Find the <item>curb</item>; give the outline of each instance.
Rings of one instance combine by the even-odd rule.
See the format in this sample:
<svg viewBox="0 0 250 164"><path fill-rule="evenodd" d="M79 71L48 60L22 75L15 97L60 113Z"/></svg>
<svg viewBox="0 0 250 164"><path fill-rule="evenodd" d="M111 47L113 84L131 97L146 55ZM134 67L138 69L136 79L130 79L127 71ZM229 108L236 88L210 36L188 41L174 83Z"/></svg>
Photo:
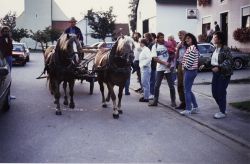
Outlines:
<svg viewBox="0 0 250 164"><path fill-rule="evenodd" d="M225 137L249 149L250 149L250 143L247 141L239 137L227 132L212 125L209 125L205 123L200 121L200 120L193 118L195 117L186 116L182 116L179 112L179 111L168 105L164 104L160 102L157 102L160 104L166 107L167 107L173 111L174 111L179 114L183 117L186 117L191 120L203 126L204 126L217 133L224 136Z"/></svg>
<svg viewBox="0 0 250 164"><path fill-rule="evenodd" d="M239 137L227 132L212 125L209 125L205 123L200 121L200 120L193 118L195 117L186 116L182 116L179 111L169 105L167 105L159 101L158 103L166 107L179 114L180 116L185 117L203 126L208 128L213 131L231 140L249 149L250 149L250 143L247 141ZM132 89L135 93L139 94L141 93L136 92L134 88L129 88Z"/></svg>

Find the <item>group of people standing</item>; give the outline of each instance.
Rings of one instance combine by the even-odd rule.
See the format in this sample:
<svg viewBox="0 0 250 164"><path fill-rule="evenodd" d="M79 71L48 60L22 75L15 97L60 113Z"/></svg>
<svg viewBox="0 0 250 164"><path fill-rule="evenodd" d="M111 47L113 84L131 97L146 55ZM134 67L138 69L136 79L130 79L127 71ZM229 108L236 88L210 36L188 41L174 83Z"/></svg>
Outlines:
<svg viewBox="0 0 250 164"><path fill-rule="evenodd" d="M170 92L171 106L181 110L181 115L187 115L197 113L199 112L198 103L192 89L193 84L199 70L203 69L205 65L212 65L213 78L212 79L212 94L219 107L220 111L213 116L218 119L226 117L226 90L229 83L232 73L233 64L230 49L226 47L223 32L218 31L213 34L213 42L216 48L212 56L212 60L199 67L198 66L199 52L196 37L192 34L182 30L178 32L178 36L181 41L177 44L173 36L169 35L167 40L165 40L164 33L159 32L154 39L154 34L150 33L145 33L142 39L140 33L136 32L133 36L135 43L135 49L134 51L135 57L133 65L133 72L137 72L139 85L140 84L143 95L139 100L139 102L148 102L148 106L157 106L159 97L161 83L164 77L167 81ZM176 100L176 94L174 84L174 77L176 68L177 70L177 87L180 103L177 107ZM125 94L129 96L129 79L125 88Z"/></svg>

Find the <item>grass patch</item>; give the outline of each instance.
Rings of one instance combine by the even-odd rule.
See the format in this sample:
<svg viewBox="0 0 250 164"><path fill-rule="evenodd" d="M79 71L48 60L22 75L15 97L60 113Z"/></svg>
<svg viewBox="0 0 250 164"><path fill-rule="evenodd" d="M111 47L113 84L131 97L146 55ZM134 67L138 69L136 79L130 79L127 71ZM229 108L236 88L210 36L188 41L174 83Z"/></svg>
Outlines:
<svg viewBox="0 0 250 164"><path fill-rule="evenodd" d="M231 106L232 104L232 106L241 110L243 110L249 112L250 112L250 100L246 100L248 101L238 102L230 103Z"/></svg>

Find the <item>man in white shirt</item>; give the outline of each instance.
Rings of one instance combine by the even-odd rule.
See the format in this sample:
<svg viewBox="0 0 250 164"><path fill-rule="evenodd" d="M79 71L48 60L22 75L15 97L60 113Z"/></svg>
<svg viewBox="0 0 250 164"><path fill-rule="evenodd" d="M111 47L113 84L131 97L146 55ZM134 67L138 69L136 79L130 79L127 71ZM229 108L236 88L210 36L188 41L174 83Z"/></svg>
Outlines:
<svg viewBox="0 0 250 164"><path fill-rule="evenodd" d="M135 32L133 35L134 45L135 45L134 52L134 57L133 66L132 64L133 71L132 73L136 72L138 77L139 85L140 83L140 88L135 91L139 91L143 90L141 88L141 76L139 64L139 54L140 54L142 50L139 43L139 39L141 38L141 34L139 32ZM129 89L130 81L130 76L129 78L126 82L125 87L125 95L130 95Z"/></svg>
<svg viewBox="0 0 250 164"><path fill-rule="evenodd" d="M154 97L153 101L149 103L149 106L156 106L158 105L159 91L162 80L164 76L166 77L170 91L171 102L171 106L174 107L176 106L176 100L174 84L173 77L172 79L173 73L171 68L170 70L171 63L168 62L169 56L167 49L167 48L164 44L165 42L163 33L159 32L157 35L157 40L156 44L152 47L151 53L153 60L155 60L157 62L156 73L156 80L155 84Z"/></svg>

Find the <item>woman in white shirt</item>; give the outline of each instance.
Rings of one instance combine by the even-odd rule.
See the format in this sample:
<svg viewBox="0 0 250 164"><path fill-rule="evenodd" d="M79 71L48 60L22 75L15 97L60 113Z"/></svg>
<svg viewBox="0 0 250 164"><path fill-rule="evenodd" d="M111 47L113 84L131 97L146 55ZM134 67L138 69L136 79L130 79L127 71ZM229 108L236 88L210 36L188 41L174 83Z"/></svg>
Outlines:
<svg viewBox="0 0 250 164"><path fill-rule="evenodd" d="M152 61L151 53L150 49L147 47L147 43L148 44L146 39L141 39L140 41L140 45L142 49L142 50L139 56L139 65L141 73L141 81L143 89L143 97L142 97L138 100L141 102L149 102L150 90L150 85L151 67L151 59Z"/></svg>

